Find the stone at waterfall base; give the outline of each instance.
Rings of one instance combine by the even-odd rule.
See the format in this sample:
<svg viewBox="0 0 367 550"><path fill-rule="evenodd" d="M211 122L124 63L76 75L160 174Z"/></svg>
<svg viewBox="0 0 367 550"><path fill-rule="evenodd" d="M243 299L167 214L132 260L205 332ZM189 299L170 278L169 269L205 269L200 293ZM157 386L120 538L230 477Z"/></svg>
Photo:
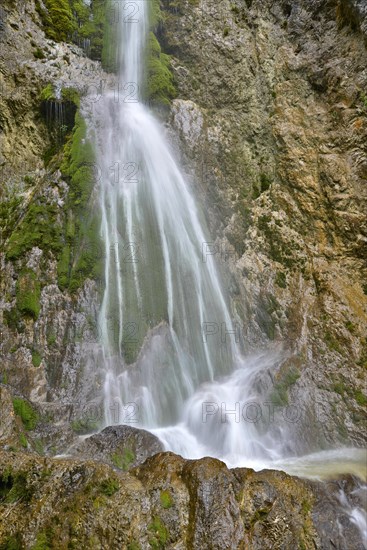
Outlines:
<svg viewBox="0 0 367 550"><path fill-rule="evenodd" d="M32 548L41 541L49 548L64 548L73 547L115 550L126 548L169 548L273 550L280 547L284 550L307 549L333 550L345 547L345 539L350 549L362 548L360 534L337 498L341 489L350 494L356 487L357 479L350 477L326 484L302 480L277 471L255 472L249 469L229 469L218 459L186 460L171 453L160 453L147 459L144 464L127 472L121 472L91 460L41 458L29 453L0 451L0 544L5 545L18 541L19 547ZM343 533L335 526L339 524L343 526Z"/></svg>
<svg viewBox="0 0 367 550"><path fill-rule="evenodd" d="M70 450L71 454L87 459L97 460L105 463L125 471L141 464L149 457L163 451L163 446L157 437L145 430L126 425L108 426L99 433L91 436L85 439Z"/></svg>

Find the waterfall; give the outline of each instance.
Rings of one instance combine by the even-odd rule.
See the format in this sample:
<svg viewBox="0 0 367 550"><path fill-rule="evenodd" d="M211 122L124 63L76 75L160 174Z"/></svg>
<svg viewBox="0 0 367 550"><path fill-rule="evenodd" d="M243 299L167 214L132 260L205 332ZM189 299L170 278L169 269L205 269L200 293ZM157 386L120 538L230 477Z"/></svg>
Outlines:
<svg viewBox="0 0 367 550"><path fill-rule="evenodd" d="M229 299L224 290L213 255L206 253L207 233L203 216L183 175L168 142L165 129L143 103L140 91L143 80L144 57L149 27L149 2L139 2L139 13L134 23L126 24L125 18L120 17L121 49L119 79L119 94L117 99L116 91L108 93L94 107L94 116L98 130L96 134L97 161L101 172L100 185L101 235L104 245L105 267L104 273L105 287L99 318L103 356L105 425L124 421L120 413L130 409L138 425L156 432L169 448L191 455L201 446L205 448L204 440L199 444L203 429L202 402L224 397L216 394L221 386L218 380L230 377L242 362L235 325L231 317ZM232 431L239 429L235 423L220 442L219 430L214 441L206 441L213 454L230 451L236 439ZM255 436L254 427L249 424L250 437L241 440L238 452L252 449ZM237 375L242 381L237 392L244 389L246 375L253 378L259 369L258 364ZM233 380L228 380L229 388L233 388ZM121 4L122 11L130 3Z"/></svg>
<svg viewBox="0 0 367 550"><path fill-rule="evenodd" d="M166 449L190 458L208 455L224 459L230 466L284 467L284 444L289 432L285 422L270 430L264 428L264 415L272 416L271 403L258 403L264 388L263 380L282 357L266 354L244 358L232 313L229 294L224 285L213 255L207 249L208 235L203 214L169 144L166 130L144 103L141 92L144 73L144 60L149 29L149 3L141 0L135 19L120 16L119 88L105 93L100 101L93 103L94 135L99 173L99 204L101 215L101 236L104 248L104 292L99 315L102 359L98 361L103 381L104 425L127 423L150 430L160 438ZM131 7L131 2L120 2L122 13Z"/></svg>

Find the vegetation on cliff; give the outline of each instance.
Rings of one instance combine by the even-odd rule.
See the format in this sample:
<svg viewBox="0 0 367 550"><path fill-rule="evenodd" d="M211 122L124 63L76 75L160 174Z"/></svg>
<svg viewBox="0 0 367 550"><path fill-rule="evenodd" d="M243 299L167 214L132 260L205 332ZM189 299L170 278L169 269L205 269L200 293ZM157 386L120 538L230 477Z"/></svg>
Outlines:
<svg viewBox="0 0 367 550"><path fill-rule="evenodd" d="M60 168L63 175L70 184L67 217L63 242L63 251L58 264L59 287L63 289L67 287L73 292L80 287L87 277L98 278L102 270L101 245L99 235L100 220L98 214L93 212L91 204L92 193L95 182L95 158L92 146L86 135L86 123L78 111L75 118L75 126L65 146L63 158Z"/></svg>
<svg viewBox="0 0 367 550"><path fill-rule="evenodd" d="M93 0L89 5L81 0L44 0L43 6L39 0L36 0L36 8L41 18L46 35L50 38L56 41L71 41L87 49L87 53L94 59L102 59L103 39L107 18L107 8L109 4L109 0Z"/></svg>
<svg viewBox="0 0 367 550"><path fill-rule="evenodd" d="M149 102L153 104L164 105L169 105L170 101L177 96L177 91L174 84L173 75L170 66L170 56L161 52L161 47L154 33L150 31L148 46L147 75L147 81L145 93Z"/></svg>

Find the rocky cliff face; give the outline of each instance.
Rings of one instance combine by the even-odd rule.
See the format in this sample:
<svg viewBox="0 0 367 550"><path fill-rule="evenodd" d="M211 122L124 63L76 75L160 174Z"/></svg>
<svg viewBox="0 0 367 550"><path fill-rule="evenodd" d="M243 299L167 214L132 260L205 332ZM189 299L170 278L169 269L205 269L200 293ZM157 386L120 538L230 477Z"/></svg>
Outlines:
<svg viewBox="0 0 367 550"><path fill-rule="evenodd" d="M96 342L96 318L98 310L99 292L97 283L83 276L73 290L61 285L60 269L70 238L74 239L75 227L82 224L72 212L73 207L83 199L64 172L60 171L61 160L70 137L79 97L89 95L92 101L98 99L100 91L112 78L101 69L100 63L89 59L83 50L72 44L58 43L45 37L36 2L5 2L1 9L2 23L0 32L1 48L1 96L0 103L1 149L0 167L1 175L1 282L1 380L15 391L43 407L55 422L71 420L83 416L83 407L92 397L94 383L83 384L84 377L91 378L90 367L86 358L91 356L90 349ZM83 253L79 252L74 255L74 263ZM82 252L85 244L80 242L79 247ZM84 102L84 110L92 104ZM85 162L86 171L91 163Z"/></svg>
<svg viewBox="0 0 367 550"><path fill-rule="evenodd" d="M358 531L338 498L341 488L355 495L356 479L317 484L296 480L282 473L229 470L218 460L186 461L171 454L160 454L141 465L144 458L161 450L157 441L140 434L117 429L112 451L100 435L80 444L75 437L98 427L101 417L98 399L101 381L94 375L99 352L96 322L100 296L98 278L90 267L96 256L93 243L86 240L94 221L85 223L83 205L93 205L93 194L83 189L63 161L72 159L74 142L81 151L86 143L76 111L88 112L87 92L96 98L113 79L77 45L49 40L42 29L43 3L5 0L0 9L0 218L1 224L0 295L0 444L2 448L0 478L0 548L90 547L95 548L342 548L361 548ZM212 239L209 249L222 265L247 352L267 348L282 358L263 381L262 397L280 407L293 405L303 412L298 422L288 425L287 448L290 453L330 447L342 443L364 445L367 346L366 225L367 130L366 7L362 0L259 1L255 0L165 0L161 2L164 16L155 29L165 52L170 53L179 97L172 102L167 123L182 153L182 161L206 207ZM40 458L66 451L115 466L115 470L88 460ZM88 171L93 161L84 156L79 167Z"/></svg>

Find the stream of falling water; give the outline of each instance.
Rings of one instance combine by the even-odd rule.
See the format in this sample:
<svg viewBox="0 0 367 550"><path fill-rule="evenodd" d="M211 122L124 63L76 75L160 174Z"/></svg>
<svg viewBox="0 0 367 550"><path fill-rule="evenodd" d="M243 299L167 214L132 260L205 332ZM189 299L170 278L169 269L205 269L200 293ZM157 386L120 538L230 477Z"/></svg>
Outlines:
<svg viewBox="0 0 367 550"><path fill-rule="evenodd" d="M229 297L225 294L212 254L202 254L208 240L203 219L164 135L165 131L141 100L139 93L143 80L143 61L149 26L149 3L141 1L135 24L126 24L122 16L119 90L129 90L130 102L111 92L96 104L94 115L97 121L97 156L102 176L100 184L100 205L102 216L102 237L105 248L105 289L99 319L103 351L105 425L116 423L116 408L121 412L128 403L136 407L138 425L155 432L167 447L186 456L211 455L279 456L274 445L266 450L253 425L248 423L245 438L236 423L230 424L230 430L214 429L209 422L213 412L209 403L205 411L207 423L203 422L203 402L219 402L233 397L233 392L243 400L252 379L269 363L262 361L244 364L237 341L236 328L230 316Z"/></svg>
<svg viewBox="0 0 367 550"><path fill-rule="evenodd" d="M282 435L261 434L253 420L256 408L249 412L248 422L239 421L235 403L255 403L262 375L275 364L276 358L266 355L244 360L236 335L236 328L231 318L229 297L224 290L213 255L203 253L208 238L203 218L166 139L165 130L143 103L140 92L143 82L143 67L149 27L149 2L139 0L137 17L129 24L120 16L120 51L119 90L127 94L107 93L94 107L97 158L102 176L100 183L101 233L105 249L105 289L99 317L103 358L105 426L122 422L120 412L131 408L129 415L135 426L150 430L160 438L166 448L191 459L208 455L223 459L231 466L274 467L317 478L322 464L328 463L329 473L341 461L332 454L322 453L286 462L282 457ZM362 512L352 509L356 522L362 522ZM123 12L132 2L119 2ZM357 468L365 458L357 457Z"/></svg>

